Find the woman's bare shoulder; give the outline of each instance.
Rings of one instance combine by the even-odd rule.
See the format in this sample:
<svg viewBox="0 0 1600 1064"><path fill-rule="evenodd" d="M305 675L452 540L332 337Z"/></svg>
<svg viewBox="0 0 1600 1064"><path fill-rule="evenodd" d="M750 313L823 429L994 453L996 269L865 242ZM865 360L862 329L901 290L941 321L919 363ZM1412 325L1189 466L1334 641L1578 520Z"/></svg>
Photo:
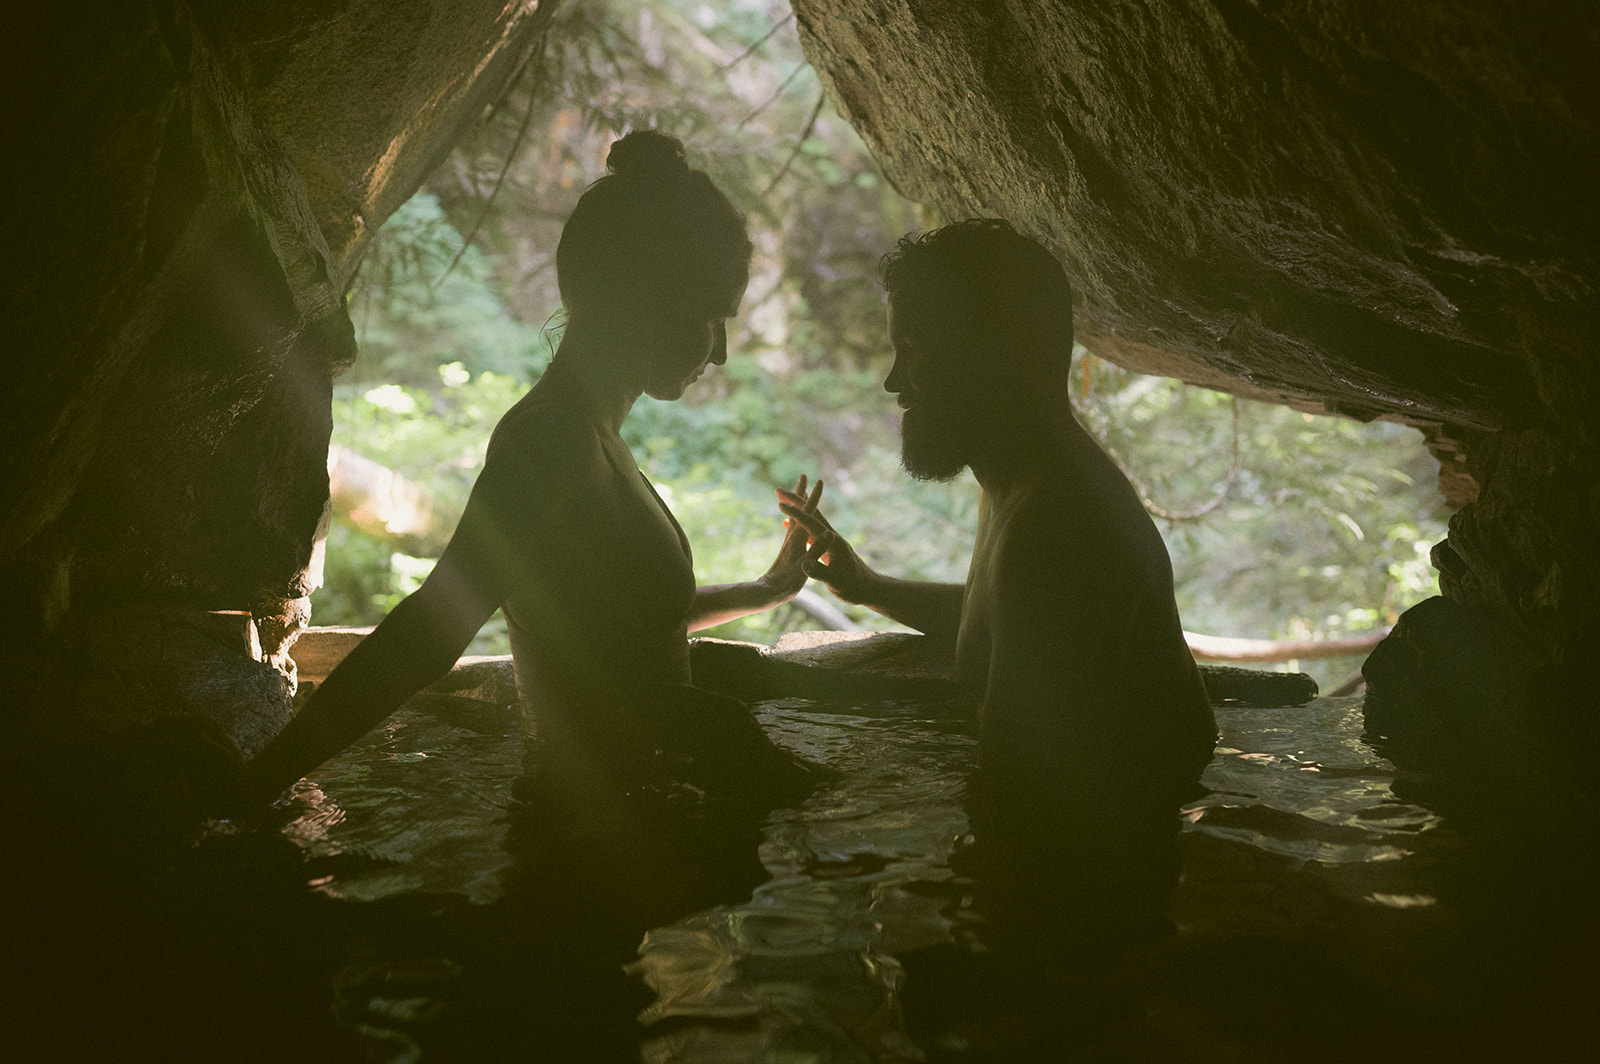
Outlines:
<svg viewBox="0 0 1600 1064"><path fill-rule="evenodd" d="M504 415L491 436L484 464L472 491L474 502L517 513L524 520L564 509L564 502L610 474L597 426L580 410L555 398L549 399L530 393Z"/></svg>
<svg viewBox="0 0 1600 1064"><path fill-rule="evenodd" d="M498 465L508 461L519 464L533 462L539 469L557 473L574 473L589 465L604 461L599 429L582 409L557 394L542 394L537 387L507 411L491 434L485 465Z"/></svg>

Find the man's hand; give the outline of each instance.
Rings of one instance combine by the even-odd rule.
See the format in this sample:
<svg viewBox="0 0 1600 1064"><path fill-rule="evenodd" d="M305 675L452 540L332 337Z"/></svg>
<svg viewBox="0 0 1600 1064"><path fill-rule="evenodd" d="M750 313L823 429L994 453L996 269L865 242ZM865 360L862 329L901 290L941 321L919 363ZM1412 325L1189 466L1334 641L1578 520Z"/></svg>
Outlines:
<svg viewBox="0 0 1600 1064"><path fill-rule="evenodd" d="M778 489L780 499L793 504L793 512L786 510L786 533L776 559L763 576L754 580L731 584L698 587L687 618L687 629L693 632L771 608L792 598L805 584L807 577L805 569L809 531L798 515L813 516L824 486L820 480L807 495L807 477L801 476L794 491Z"/></svg>
<svg viewBox="0 0 1600 1064"><path fill-rule="evenodd" d="M786 533L777 556L769 570L757 581L772 592L775 603L790 600L805 584L807 576L804 566L811 534L806 526L795 516L789 514L784 521ZM784 502L792 503L798 513L814 514L822 496L824 485L821 480L807 493L808 477L801 475L794 490L778 489L781 509Z"/></svg>
<svg viewBox="0 0 1600 1064"><path fill-rule="evenodd" d="M780 510L791 520L791 535L797 525L810 536L810 545L799 562L804 575L823 581L835 595L843 601L854 604L873 605L868 587L879 576L858 557L847 540L839 534L817 508L815 499L808 499L800 494L779 490Z"/></svg>
<svg viewBox="0 0 1600 1064"><path fill-rule="evenodd" d="M809 534L811 542L800 564L805 575L823 581L838 598L848 603L862 605L935 638L955 639L960 627L964 593L963 584L898 579L882 575L862 561L845 538L836 531L811 499L780 489L780 510Z"/></svg>

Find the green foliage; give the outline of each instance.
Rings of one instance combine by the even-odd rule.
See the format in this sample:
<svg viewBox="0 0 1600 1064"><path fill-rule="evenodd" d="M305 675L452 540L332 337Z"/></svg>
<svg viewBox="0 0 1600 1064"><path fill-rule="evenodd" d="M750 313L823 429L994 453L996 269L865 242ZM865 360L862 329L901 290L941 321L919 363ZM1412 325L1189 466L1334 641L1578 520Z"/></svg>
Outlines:
<svg viewBox="0 0 1600 1064"><path fill-rule="evenodd" d="M435 390L397 384L374 385L366 382L342 382L335 386L333 406L335 430L332 442L380 463L425 486L444 509L458 516L487 451L488 432L499 418L530 386L521 380L486 371L472 378L458 361L435 367L439 382Z"/></svg>
<svg viewBox="0 0 1600 1064"><path fill-rule="evenodd" d="M326 542L323 586L314 593L312 601L314 622L321 625L343 625L354 626L375 624L403 597L397 576L391 568L391 550L379 541L363 535L343 523L335 522L330 528Z"/></svg>
<svg viewBox="0 0 1600 1064"><path fill-rule="evenodd" d="M1426 552L1446 533L1447 512L1433 482L1437 471L1416 430L1382 421L1366 424L1243 400L1169 380L1135 375L1080 350L1076 382L1079 414L1157 509L1169 512L1200 509L1217 498L1219 485L1230 485L1215 508L1198 521L1159 520L1173 558L1180 609L1189 630L1255 638L1312 639L1345 637L1393 622L1400 611L1438 591ZM1337 660L1331 664L1301 663L1325 684L1340 682L1354 672L1360 661ZM1233 441L1235 403L1238 408L1237 461Z"/></svg>
<svg viewBox="0 0 1600 1064"><path fill-rule="evenodd" d="M350 384L368 381L403 384L438 395L445 384L438 367L458 362L472 377L487 371L531 382L548 362L552 347L542 328L526 324L505 306L491 262L477 246L469 247L452 270L450 266L465 239L442 210L437 197L424 189L396 211L367 252L350 304L362 354L345 379Z"/></svg>

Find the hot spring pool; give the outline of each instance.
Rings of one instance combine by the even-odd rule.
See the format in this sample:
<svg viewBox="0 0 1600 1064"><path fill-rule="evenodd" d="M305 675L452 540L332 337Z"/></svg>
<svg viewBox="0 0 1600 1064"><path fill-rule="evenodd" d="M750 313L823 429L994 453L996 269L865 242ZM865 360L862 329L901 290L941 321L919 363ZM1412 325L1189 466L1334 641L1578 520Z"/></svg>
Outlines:
<svg viewBox="0 0 1600 1064"><path fill-rule="evenodd" d="M1568 1060L1596 1051L1592 825L1561 791L1495 778L1464 789L1396 768L1363 739L1360 696L1279 709L1217 707L1222 740L1202 782L1208 793L1184 806L1175 845L1182 865L1159 932L1082 958L1055 925L1094 926L1098 913L1071 913L1073 894L1036 883L1033 912L1010 913L962 856L975 842L965 797L976 748L972 727L933 708L897 703L862 708L777 699L755 708L777 742L840 773L801 805L754 818L699 808L690 794L619 798L526 794L520 740L506 720L459 724L410 708L296 788L273 831L215 825L137 889L45 936L21 993L12 996L19 1023L66 1059L112 1052L122 1058L239 1060L784 1062L985 1061Z"/></svg>

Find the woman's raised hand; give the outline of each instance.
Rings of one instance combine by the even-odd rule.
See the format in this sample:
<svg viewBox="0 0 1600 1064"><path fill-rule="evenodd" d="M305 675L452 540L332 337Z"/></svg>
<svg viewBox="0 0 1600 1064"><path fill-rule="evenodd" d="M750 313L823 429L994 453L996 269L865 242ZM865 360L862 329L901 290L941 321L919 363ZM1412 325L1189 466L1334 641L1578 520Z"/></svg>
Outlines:
<svg viewBox="0 0 1600 1064"><path fill-rule="evenodd" d="M877 575L856 554L848 541L835 530L817 507L821 486L819 481L817 498L807 499L803 494L779 490L780 509L789 520L791 537L797 527L804 530L810 541L801 563L803 575L823 581L838 598L851 604L866 604L868 597L868 583Z"/></svg>
<svg viewBox="0 0 1600 1064"><path fill-rule="evenodd" d="M801 474L794 490L777 489L781 509L786 513L784 523L786 532L777 557L769 569L759 580L777 596L776 601L787 601L805 585L807 575L804 567L811 535L807 527L795 514L815 514L823 492L824 484L820 479L808 490L808 478ZM795 515L789 512L788 506L794 507Z"/></svg>

